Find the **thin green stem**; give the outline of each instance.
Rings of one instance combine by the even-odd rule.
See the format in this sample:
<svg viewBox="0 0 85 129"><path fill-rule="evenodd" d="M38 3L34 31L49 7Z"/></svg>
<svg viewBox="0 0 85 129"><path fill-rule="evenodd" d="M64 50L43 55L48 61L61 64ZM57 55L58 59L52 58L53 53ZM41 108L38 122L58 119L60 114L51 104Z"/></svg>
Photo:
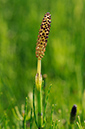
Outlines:
<svg viewBox="0 0 85 129"><path fill-rule="evenodd" d="M53 114L54 108L54 104L52 104L51 116L51 125L50 129L53 129L53 122L54 124L53 119Z"/></svg>
<svg viewBox="0 0 85 129"><path fill-rule="evenodd" d="M30 129L32 129L32 107L31 109L30 120Z"/></svg>
<svg viewBox="0 0 85 129"><path fill-rule="evenodd" d="M55 129L57 129L58 125L57 127L58 123L57 125L58 121L57 119L55 122Z"/></svg>
<svg viewBox="0 0 85 129"><path fill-rule="evenodd" d="M42 80L44 80L43 93L43 121L45 120L44 116L45 118L45 104L46 92L45 88L46 84L46 80L44 79ZM44 124L44 129L45 129L45 125Z"/></svg>
<svg viewBox="0 0 85 129"><path fill-rule="evenodd" d="M43 122L43 126L45 126L46 122L46 110L48 99L49 95L52 85L50 85L48 91L45 102L44 111Z"/></svg>
<svg viewBox="0 0 85 129"><path fill-rule="evenodd" d="M80 116L78 116L78 120L77 124L79 129L83 129L82 124L81 126Z"/></svg>
<svg viewBox="0 0 85 129"><path fill-rule="evenodd" d="M27 109L27 98L26 96L25 105L25 112L23 124L24 129L26 129L26 121Z"/></svg>
<svg viewBox="0 0 85 129"><path fill-rule="evenodd" d="M35 106L35 85L34 83L33 92L33 103L34 115L35 122L37 127L38 127L37 120L36 119Z"/></svg>
<svg viewBox="0 0 85 129"><path fill-rule="evenodd" d="M42 94L41 89L39 92L37 89L37 95L38 107L38 128L41 129L42 123Z"/></svg>

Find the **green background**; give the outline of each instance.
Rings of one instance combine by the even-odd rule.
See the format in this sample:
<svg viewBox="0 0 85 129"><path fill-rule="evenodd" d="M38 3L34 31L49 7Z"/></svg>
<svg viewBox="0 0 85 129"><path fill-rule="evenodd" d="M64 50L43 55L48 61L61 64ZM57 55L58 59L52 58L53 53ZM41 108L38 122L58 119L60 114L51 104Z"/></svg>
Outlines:
<svg viewBox="0 0 85 129"><path fill-rule="evenodd" d="M69 118L71 107L72 109L73 104L77 104L77 114L80 114L82 123L85 120L85 114L81 112L85 109L85 90L84 92L85 86L85 29L85 0L42 0L44 1L38 0L0 0L0 119L2 119L4 115L4 112L7 112L9 120L10 128L11 124L15 124L13 120L12 107L18 106L21 110L21 105L25 103L25 97L32 93L32 90L35 79L37 64L37 59L35 53L35 49L37 41L37 38L41 23L45 13L50 11L52 20L50 34L49 33L48 43L46 49L45 55L42 60L42 75L47 73L47 78L46 85L47 83L46 91L51 83L52 85L51 92L49 96L48 109L47 113L49 118L52 106L50 105L55 104L55 112L54 119L60 119L61 121L65 120L69 123ZM29 111L31 107L29 103ZM48 124L49 120L48 118Z"/></svg>

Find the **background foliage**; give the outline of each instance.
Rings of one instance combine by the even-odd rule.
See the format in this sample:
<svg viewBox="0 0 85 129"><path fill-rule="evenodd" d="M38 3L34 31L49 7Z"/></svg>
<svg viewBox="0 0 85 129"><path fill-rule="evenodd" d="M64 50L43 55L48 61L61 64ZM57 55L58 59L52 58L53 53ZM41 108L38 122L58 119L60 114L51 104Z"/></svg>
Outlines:
<svg viewBox="0 0 85 129"><path fill-rule="evenodd" d="M45 54L44 58L42 60L42 74L47 73L47 88L52 82L52 87L51 92L49 98L48 110L47 112L49 117L51 105L54 103L56 108L54 109L55 113L54 118L62 119L61 121L65 120L69 123L69 116L71 108L75 103L78 108L77 114L80 114L82 123L85 120L85 114L81 112L85 109L84 97L85 81L84 83L85 77L85 43L84 45L85 39L85 1L83 0L42 0L44 1L36 0L0 0L0 119L2 119L6 110L9 120L10 128L11 124L15 124L13 119L13 115L11 111L12 107L17 105L20 110L21 105L25 103L25 97L30 95L28 94L32 92L36 71L36 64L37 60L35 56L35 50L37 39L37 37L41 22L43 17L46 12L51 12L52 18L51 29ZM28 107L30 110L30 103ZM49 118L47 122L49 123ZM29 99L28 102L29 104Z"/></svg>

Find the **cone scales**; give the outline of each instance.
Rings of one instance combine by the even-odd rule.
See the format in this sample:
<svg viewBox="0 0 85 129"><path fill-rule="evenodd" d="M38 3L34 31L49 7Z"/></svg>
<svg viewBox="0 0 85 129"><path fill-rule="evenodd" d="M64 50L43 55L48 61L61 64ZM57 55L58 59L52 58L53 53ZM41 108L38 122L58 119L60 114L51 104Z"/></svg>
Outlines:
<svg viewBox="0 0 85 129"><path fill-rule="evenodd" d="M50 26L51 22L51 17L50 13L47 12L44 16L44 18L43 18L39 32L38 38L36 46L36 57L40 60L43 58L45 50L47 45L47 41L50 29L51 24Z"/></svg>

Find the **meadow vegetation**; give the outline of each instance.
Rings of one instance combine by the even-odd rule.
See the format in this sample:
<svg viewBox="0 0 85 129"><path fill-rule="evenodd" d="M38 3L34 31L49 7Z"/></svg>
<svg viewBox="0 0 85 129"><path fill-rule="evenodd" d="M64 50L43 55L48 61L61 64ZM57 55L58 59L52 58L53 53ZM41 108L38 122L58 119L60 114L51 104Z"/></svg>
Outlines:
<svg viewBox="0 0 85 129"><path fill-rule="evenodd" d="M70 122L70 113L73 106L75 103L77 106L77 110L76 119L73 125L75 129L80 129L85 128L85 1L83 0L42 0L44 1L36 0L0 0L0 128L3 129L13 129L11 128L17 129L21 129L21 119L23 119L25 100L27 96L27 108L28 114L27 129L31 128L30 127L30 123L34 123L33 125L34 129L37 127L33 121L30 122L30 115L32 106L33 98L32 100L34 81L35 83L35 79L37 64L37 59L35 54L35 50L37 41L37 38L41 23L43 17L46 12L50 12L52 20L51 25L48 42L47 45L45 55L42 60L42 69L41 73L47 75L45 85L46 83L45 90L46 94L47 94L50 84L52 84L50 93L48 99L47 107L46 111L47 119L46 129L50 129L50 122L52 109L52 105L54 105L53 114L52 112L53 121L56 121L59 129L67 129L74 128L69 126ZM17 120L13 113L14 109L16 113L19 109L19 111L22 116L20 116L20 120Z"/></svg>

